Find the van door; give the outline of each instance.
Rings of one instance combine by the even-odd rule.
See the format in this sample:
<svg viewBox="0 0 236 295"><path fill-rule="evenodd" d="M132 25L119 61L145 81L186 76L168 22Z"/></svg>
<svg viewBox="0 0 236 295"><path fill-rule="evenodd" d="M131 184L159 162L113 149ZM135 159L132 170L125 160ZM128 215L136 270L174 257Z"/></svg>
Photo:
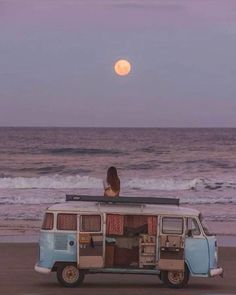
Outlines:
<svg viewBox="0 0 236 295"><path fill-rule="evenodd" d="M173 270L178 271L184 271L184 219L181 217L163 216L161 219L160 239L159 244L160 245L159 250L159 261L158 265L160 270L173 271Z"/></svg>
<svg viewBox="0 0 236 295"><path fill-rule="evenodd" d="M207 240L203 234L201 232L198 223L196 219L191 217L187 217L189 218L186 218L186 227L185 250L185 259L191 272L194 274L207 274L209 269L209 255L208 244Z"/></svg>
<svg viewBox="0 0 236 295"><path fill-rule="evenodd" d="M77 261L78 267L82 269L97 268L102 268L104 265L104 242L103 233L104 229L103 228L103 216L99 214L92 214L94 215L86 214L82 214L78 216L77 247Z"/></svg>

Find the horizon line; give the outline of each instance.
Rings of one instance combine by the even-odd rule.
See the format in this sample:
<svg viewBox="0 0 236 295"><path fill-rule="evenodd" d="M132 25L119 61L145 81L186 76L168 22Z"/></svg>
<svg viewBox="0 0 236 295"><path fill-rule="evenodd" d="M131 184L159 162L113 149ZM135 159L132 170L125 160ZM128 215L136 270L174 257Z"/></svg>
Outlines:
<svg viewBox="0 0 236 295"><path fill-rule="evenodd" d="M97 129L101 128L106 129L236 129L236 125L235 127L231 126L226 127L220 126L193 126L189 127L179 126L167 126L169 127L157 126L53 126L55 125L50 126L42 125L43 126L38 125L32 126L27 126L23 125L17 126L11 125L13 126L8 125L4 126L0 126L0 128L69 128L76 128L93 129L91 128Z"/></svg>

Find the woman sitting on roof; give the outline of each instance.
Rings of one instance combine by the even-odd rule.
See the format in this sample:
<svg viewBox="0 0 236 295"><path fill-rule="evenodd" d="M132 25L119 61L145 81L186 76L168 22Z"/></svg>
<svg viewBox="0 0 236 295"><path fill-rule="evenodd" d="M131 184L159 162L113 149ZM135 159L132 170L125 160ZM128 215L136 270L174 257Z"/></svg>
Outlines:
<svg viewBox="0 0 236 295"><path fill-rule="evenodd" d="M120 188L120 180L117 173L117 169L114 167L112 166L108 168L107 172L107 176L103 183L104 187L104 196L109 197L117 197L119 196Z"/></svg>

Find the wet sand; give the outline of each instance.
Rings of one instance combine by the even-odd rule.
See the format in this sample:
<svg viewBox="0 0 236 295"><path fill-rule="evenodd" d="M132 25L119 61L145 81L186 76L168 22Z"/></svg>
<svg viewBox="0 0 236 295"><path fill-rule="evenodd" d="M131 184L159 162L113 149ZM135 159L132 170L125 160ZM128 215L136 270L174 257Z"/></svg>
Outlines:
<svg viewBox="0 0 236 295"><path fill-rule="evenodd" d="M82 294L86 295L93 294L99 295L112 294L127 295L136 294L169 294L186 294L190 295L195 294L207 295L224 294L236 294L236 248L219 248L219 255L220 258L219 263L224 267L225 271L224 278L217 277L213 278L191 278L188 287L184 289L175 290L164 287L161 281L156 276L132 275L105 275L99 274L86 276L84 283L81 287L73 289L65 289L58 284L55 273L47 275L36 273L33 268L37 258L37 244L27 243L0 243L0 294L34 295L43 294L47 295L54 294Z"/></svg>

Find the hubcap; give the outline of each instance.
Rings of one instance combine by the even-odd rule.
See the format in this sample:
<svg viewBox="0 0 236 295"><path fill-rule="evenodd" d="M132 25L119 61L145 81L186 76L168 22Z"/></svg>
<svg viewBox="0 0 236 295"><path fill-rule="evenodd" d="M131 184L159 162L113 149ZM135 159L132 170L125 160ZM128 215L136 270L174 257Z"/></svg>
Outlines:
<svg viewBox="0 0 236 295"><path fill-rule="evenodd" d="M182 283L182 282L184 278L184 273L182 272L168 272L168 277L169 281L173 284L178 284Z"/></svg>
<svg viewBox="0 0 236 295"><path fill-rule="evenodd" d="M69 265L71 266L67 266L63 269L62 276L65 282L72 284L76 282L79 278L79 271L75 266Z"/></svg>

